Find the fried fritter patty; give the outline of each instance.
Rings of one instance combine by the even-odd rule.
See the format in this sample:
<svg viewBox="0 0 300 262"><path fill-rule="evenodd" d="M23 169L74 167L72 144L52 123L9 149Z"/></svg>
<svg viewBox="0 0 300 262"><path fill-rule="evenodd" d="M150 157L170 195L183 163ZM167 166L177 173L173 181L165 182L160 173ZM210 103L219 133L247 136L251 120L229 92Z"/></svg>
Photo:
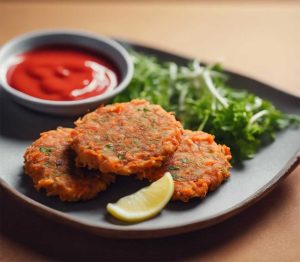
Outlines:
<svg viewBox="0 0 300 262"><path fill-rule="evenodd" d="M160 166L164 160L176 150L179 144L182 132L182 126L175 118L173 114L167 112L158 105L154 105L144 100L132 100L131 102L125 103L118 103L99 108L95 111L86 115L75 123L77 126L72 133L73 141L72 148L76 151L77 155L76 164L79 166L86 166L91 169L98 169L102 172L107 173L111 172L123 175L128 175L142 171L147 168Z"/></svg>
<svg viewBox="0 0 300 262"><path fill-rule="evenodd" d="M194 132L189 130L185 130L180 145L176 151L160 168L147 170L139 174L138 177L142 179L145 178L151 181L157 180L166 172L170 172L173 177L175 185L173 199L186 202L195 197L204 198L209 190L215 190L222 182L230 176L229 169L231 166L229 162L231 158L230 149L224 145L219 145L214 142L214 136L204 132L198 131Z"/></svg>
<svg viewBox="0 0 300 262"><path fill-rule="evenodd" d="M109 184L115 180L115 176L110 174L99 174L99 172L87 170L82 168L77 168L75 165L75 154L70 145L72 141L70 134L73 129L65 128L58 128L58 129L42 133L40 138L33 143L26 151L24 156L25 162L25 173L33 179L34 186L38 191L42 188L46 190L48 196L52 196L57 195L63 201L72 201L87 200L95 197L100 192L105 190Z"/></svg>

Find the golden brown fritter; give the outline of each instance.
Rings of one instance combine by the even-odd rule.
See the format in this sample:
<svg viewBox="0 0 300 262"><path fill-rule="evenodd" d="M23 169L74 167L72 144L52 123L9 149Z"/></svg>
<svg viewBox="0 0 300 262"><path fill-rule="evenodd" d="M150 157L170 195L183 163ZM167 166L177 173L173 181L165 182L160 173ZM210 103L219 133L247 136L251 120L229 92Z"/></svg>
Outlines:
<svg viewBox="0 0 300 262"><path fill-rule="evenodd" d="M172 114L165 111L158 105L153 105L144 100L132 100L131 102L125 103L118 103L99 108L95 111L86 115L75 123L77 126L72 133L73 141L72 147L77 154L76 164L79 166L86 166L91 169L98 169L102 172L107 173L111 172L123 175L129 175L134 173L141 172L146 168L157 167L161 165L163 161L177 149L182 133L182 127Z"/></svg>
<svg viewBox="0 0 300 262"><path fill-rule="evenodd" d="M170 172L173 177L175 185L173 199L186 202L195 197L204 198L209 190L215 190L222 182L230 176L229 169L231 166L229 162L231 158L230 149L223 145L219 145L214 142L214 136L204 132L198 131L194 132L189 130L185 130L180 144L175 153L159 168L146 170L137 176L142 179L145 178L151 181L157 180L166 172Z"/></svg>
<svg viewBox="0 0 300 262"><path fill-rule="evenodd" d="M58 128L58 129L42 133L40 138L33 143L26 151L24 156L25 162L25 173L32 178L36 189L39 190L42 188L46 190L48 196L53 196L57 195L63 201L74 201L85 200L93 198L100 192L105 190L111 182L115 181L115 176L110 174L100 174L97 172L75 167L75 154L70 146L72 139L70 135L72 129L66 128Z"/></svg>

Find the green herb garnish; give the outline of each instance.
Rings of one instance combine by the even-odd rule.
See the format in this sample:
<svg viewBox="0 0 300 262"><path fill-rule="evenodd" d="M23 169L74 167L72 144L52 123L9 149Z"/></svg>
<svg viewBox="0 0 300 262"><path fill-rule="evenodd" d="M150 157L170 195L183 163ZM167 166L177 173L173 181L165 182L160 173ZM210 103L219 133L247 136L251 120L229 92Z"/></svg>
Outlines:
<svg viewBox="0 0 300 262"><path fill-rule="evenodd" d="M187 158L183 158L179 160L183 163L188 163L189 162Z"/></svg>
<svg viewBox="0 0 300 262"><path fill-rule="evenodd" d="M171 166L173 165L169 166L168 167L169 172L170 171L175 170L179 170L180 168L176 166Z"/></svg>
<svg viewBox="0 0 300 262"><path fill-rule="evenodd" d="M179 176L175 174L171 174L172 178L175 180L179 180L181 178Z"/></svg>
<svg viewBox="0 0 300 262"><path fill-rule="evenodd" d="M109 143L111 144L107 144L106 143L105 148L109 149L113 150L111 149L115 149L114 148L113 144Z"/></svg>
<svg viewBox="0 0 300 262"><path fill-rule="evenodd" d="M52 148L41 146L39 149L40 152L46 154L46 155L50 155L51 151L52 153Z"/></svg>
<svg viewBox="0 0 300 262"><path fill-rule="evenodd" d="M117 156L119 160L123 160L125 157L125 153L117 153Z"/></svg>
<svg viewBox="0 0 300 262"><path fill-rule="evenodd" d="M50 167L51 166L51 162L50 161L46 161L44 164L45 167Z"/></svg>
<svg viewBox="0 0 300 262"><path fill-rule="evenodd" d="M292 124L300 122L299 116L285 115L277 109L268 101L264 100L257 96L241 89L234 89L228 85L228 77L222 71L221 65L214 65L202 66L196 61L186 65L179 65L173 62L160 62L154 57L133 52L132 53L135 69L134 77L128 88L114 99L114 102L120 102L129 101L136 98L143 98L155 104L160 104L165 110L175 112L177 118L181 121L185 128L195 130L202 130L206 132L214 134L218 143L225 144L231 148L234 162L239 162L245 159L252 158L257 151L265 142L273 140L275 136L275 132L284 128Z"/></svg>
<svg viewBox="0 0 300 262"><path fill-rule="evenodd" d="M150 110L148 108L144 107L145 108L138 108L137 111L149 112Z"/></svg>

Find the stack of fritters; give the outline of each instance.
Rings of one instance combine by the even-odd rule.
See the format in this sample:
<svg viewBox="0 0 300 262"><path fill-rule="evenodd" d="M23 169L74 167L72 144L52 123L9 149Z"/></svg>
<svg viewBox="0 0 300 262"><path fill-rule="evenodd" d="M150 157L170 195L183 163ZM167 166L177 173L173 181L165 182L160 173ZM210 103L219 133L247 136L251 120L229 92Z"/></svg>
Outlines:
<svg viewBox="0 0 300 262"><path fill-rule="evenodd" d="M59 128L55 130L43 133L40 138L28 148L25 154L25 173L32 177L36 189L44 188L48 195L58 195L62 201L75 201L93 198L100 192L106 189L109 184L114 181L116 175L136 175L141 179L145 178L151 181L157 180L167 171L172 174L175 185L175 189L173 199L177 199L187 202L190 198L197 197L203 198L209 190L214 190L220 185L222 181L229 177L229 161L231 157L229 148L216 144L212 135L200 131L196 132L184 130L179 122L175 119L174 115L163 110L160 106L151 104L144 100L133 100L129 102L103 106L76 121L74 129Z"/></svg>
<svg viewBox="0 0 300 262"><path fill-rule="evenodd" d="M72 129L68 128L58 128L58 129L42 133L40 138L33 143L26 151L24 156L25 162L25 173L32 178L36 189L39 190L42 188L46 190L48 196L57 195L63 201L72 201L85 200L93 198L100 192L105 190L109 184L115 180L115 176L111 174L99 174L99 172L76 167L74 162L75 154L71 147L72 139L71 135Z"/></svg>

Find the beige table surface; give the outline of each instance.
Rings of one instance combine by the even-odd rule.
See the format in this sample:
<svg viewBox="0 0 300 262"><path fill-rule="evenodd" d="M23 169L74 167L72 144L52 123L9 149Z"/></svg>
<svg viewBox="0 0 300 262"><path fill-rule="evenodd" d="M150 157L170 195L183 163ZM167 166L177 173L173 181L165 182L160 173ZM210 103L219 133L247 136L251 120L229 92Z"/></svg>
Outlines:
<svg viewBox="0 0 300 262"><path fill-rule="evenodd" d="M0 2L0 45L19 34L29 31L45 28L76 28L122 38L198 58L204 61L220 61L228 68L252 77L294 94L300 96L300 2L294 1L231 1L212 2L194 1L70 1L44 1L28 3L24 1ZM48 261L52 260L111 261L129 260L134 261L172 260L195 261L300 261L300 169L299 167L270 194L261 201L239 215L211 228L179 236L153 240L109 240L64 226L33 213L2 192L1 197L1 212L0 261Z"/></svg>

